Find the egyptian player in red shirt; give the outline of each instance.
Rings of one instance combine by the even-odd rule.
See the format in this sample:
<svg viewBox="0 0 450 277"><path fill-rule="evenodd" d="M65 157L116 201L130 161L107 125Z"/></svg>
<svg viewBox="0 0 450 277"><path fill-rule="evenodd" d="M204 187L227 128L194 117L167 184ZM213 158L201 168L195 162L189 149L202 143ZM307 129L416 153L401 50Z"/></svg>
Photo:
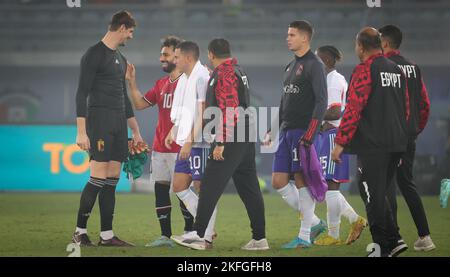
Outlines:
<svg viewBox="0 0 450 277"><path fill-rule="evenodd" d="M173 247L174 243L170 238L172 234L171 227L171 212L170 187L173 176L177 154L181 148L174 142L169 150L165 145L164 140L171 129L173 125L170 118L170 113L174 94L178 80L181 75L180 71L176 69L174 62L174 52L175 48L182 40L174 36L168 36L163 40L161 48L160 60L163 71L170 74L156 81L155 85L143 97L138 88L136 81L134 65L129 64L126 76L131 94L131 99L136 109L140 110L157 105L159 110L157 125L153 143L153 149L151 159L151 175L154 182L155 180L155 200L156 212L161 228L161 236L152 242L148 243L146 247ZM193 217L186 208L182 201L180 201L180 206L185 222L185 232L192 231L193 221Z"/></svg>

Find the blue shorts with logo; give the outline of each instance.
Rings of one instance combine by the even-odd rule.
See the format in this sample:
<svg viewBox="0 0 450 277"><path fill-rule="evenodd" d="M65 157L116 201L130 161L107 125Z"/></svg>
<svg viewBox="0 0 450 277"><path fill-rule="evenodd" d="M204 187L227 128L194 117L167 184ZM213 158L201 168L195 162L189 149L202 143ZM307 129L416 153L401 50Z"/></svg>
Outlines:
<svg viewBox="0 0 450 277"><path fill-rule="evenodd" d="M329 130L321 132L320 135L320 144L319 149L317 152L324 171L324 176L326 180L331 180L336 182L341 183L349 182L349 155L343 153L341 156L342 163L338 164L331 160L331 154L335 146L334 140L338 130L335 128Z"/></svg>
<svg viewBox="0 0 450 277"><path fill-rule="evenodd" d="M292 174L301 171L301 164L299 160L298 153L298 146L299 142L305 131L301 129L292 129L288 130L280 130L279 137L278 147L275 153L273 161L272 171L275 172L288 173ZM319 148L318 149L320 139L318 134L315 138L313 143L317 153Z"/></svg>
<svg viewBox="0 0 450 277"><path fill-rule="evenodd" d="M200 181L203 175L209 153L209 148L192 148L190 156L187 160L180 160L178 153L175 168L175 173L183 173L191 175L193 181Z"/></svg>

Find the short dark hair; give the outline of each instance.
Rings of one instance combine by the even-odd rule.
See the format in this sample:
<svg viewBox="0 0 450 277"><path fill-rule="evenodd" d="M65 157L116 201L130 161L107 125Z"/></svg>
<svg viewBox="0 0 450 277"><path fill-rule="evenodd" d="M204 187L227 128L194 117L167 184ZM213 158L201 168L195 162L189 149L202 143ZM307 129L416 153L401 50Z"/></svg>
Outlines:
<svg viewBox="0 0 450 277"><path fill-rule="evenodd" d="M119 26L125 25L126 29L133 28L131 27L136 27L136 22L134 18L132 17L131 13L125 10L121 10L113 15L111 21L109 25L109 30L112 31L116 31L121 27Z"/></svg>
<svg viewBox="0 0 450 277"><path fill-rule="evenodd" d="M304 20L297 20L299 21L294 21L289 24L290 29L291 28L295 28L299 30L304 31L308 34L310 40L312 39L314 32L314 30L312 26L308 21Z"/></svg>
<svg viewBox="0 0 450 277"><path fill-rule="evenodd" d="M215 57L220 58L229 58L231 55L231 51L229 42L225 39L221 38L216 38L211 41L208 46L208 51L210 51Z"/></svg>
<svg viewBox="0 0 450 277"><path fill-rule="evenodd" d="M334 46L330 45L326 45L319 47L317 50L320 52L328 54L328 55L334 59L334 64L341 61L343 57L342 53Z"/></svg>
<svg viewBox="0 0 450 277"><path fill-rule="evenodd" d="M170 35L161 39L161 48L165 47L169 47L175 50L176 46L182 42L184 40L176 36Z"/></svg>
<svg viewBox="0 0 450 277"><path fill-rule="evenodd" d="M198 60L200 55L199 47L198 46L195 42L191 41L183 41L177 45L176 48L176 49L180 49L183 53L188 53L193 55L194 59Z"/></svg>
<svg viewBox="0 0 450 277"><path fill-rule="evenodd" d="M397 26L393 25L386 25L379 29L379 33L380 32L382 37L386 39L389 43L391 48L395 49L399 49L400 46L402 42L402 33L400 29Z"/></svg>
<svg viewBox="0 0 450 277"><path fill-rule="evenodd" d="M376 30L375 29L376 33L364 32L365 31L358 33L357 38L358 43L361 44L362 48L366 50L382 49L381 44L381 38L380 33Z"/></svg>

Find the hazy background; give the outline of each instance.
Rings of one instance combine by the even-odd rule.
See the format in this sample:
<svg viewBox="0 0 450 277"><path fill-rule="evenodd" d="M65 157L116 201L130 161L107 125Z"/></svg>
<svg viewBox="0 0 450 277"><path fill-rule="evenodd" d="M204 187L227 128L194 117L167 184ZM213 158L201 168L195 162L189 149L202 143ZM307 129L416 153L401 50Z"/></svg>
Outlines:
<svg viewBox="0 0 450 277"><path fill-rule="evenodd" d="M100 40L106 31L112 14L122 8L131 11L138 24L134 40L121 50L128 60L137 65L137 78L140 89L143 93L152 87L155 80L164 75L159 66L160 38L170 34L198 42L201 48L201 60L206 63L206 48L209 41L217 36L227 38L231 43L233 54L249 74L254 106L277 106L280 98L283 67L294 56L287 50L285 41L288 24L293 20L306 19L314 25L315 33L312 44L313 49L325 44L336 45L344 54L344 60L337 68L348 80L352 69L357 62L353 51L354 37L360 28L367 25L378 27L387 24L396 24L402 29L404 36L401 48L403 54L418 64L421 68L431 101L431 115L427 127L418 140L415 173L421 193L436 193L439 188L439 180L449 175L450 47L450 1L395 1L381 0L381 8L368 8L365 0L308 1L222 0L205 1L193 0L146 1L81 0L81 7L68 8L65 0L0 0L0 141L5 142L9 131L1 126L22 128L31 125L73 125L75 121L75 96L77 85L80 59L87 48ZM157 109L153 108L136 113L144 139L148 142L152 142L157 120ZM257 157L259 175L270 184L272 155L264 154ZM0 164L7 172L11 155L5 149ZM17 143L25 143L28 138L23 136ZM64 143L74 143L76 137L70 136L71 140ZM24 154L21 159L26 160L32 158ZM0 184L5 185L5 178Z"/></svg>

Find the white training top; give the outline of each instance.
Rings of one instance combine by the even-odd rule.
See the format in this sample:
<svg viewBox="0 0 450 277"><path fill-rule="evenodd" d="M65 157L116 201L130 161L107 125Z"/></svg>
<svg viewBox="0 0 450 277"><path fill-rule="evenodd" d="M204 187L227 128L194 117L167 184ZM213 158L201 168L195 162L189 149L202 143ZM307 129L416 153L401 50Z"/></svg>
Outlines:
<svg viewBox="0 0 450 277"><path fill-rule="evenodd" d="M327 109L337 106L341 106L341 112L343 112L345 108L346 98L346 94L348 86L344 76L335 70L333 70L327 74L327 82L328 100L328 104ZM340 123L340 119L337 120L327 121L334 126L338 127Z"/></svg>
<svg viewBox="0 0 450 277"><path fill-rule="evenodd" d="M208 84L208 80L210 79L203 76L200 76L197 81L196 88L196 95L197 103L199 104L206 101L206 95ZM209 148L210 146L203 138L203 136L202 131L197 134L197 135L194 141L195 141L192 145L193 148Z"/></svg>

